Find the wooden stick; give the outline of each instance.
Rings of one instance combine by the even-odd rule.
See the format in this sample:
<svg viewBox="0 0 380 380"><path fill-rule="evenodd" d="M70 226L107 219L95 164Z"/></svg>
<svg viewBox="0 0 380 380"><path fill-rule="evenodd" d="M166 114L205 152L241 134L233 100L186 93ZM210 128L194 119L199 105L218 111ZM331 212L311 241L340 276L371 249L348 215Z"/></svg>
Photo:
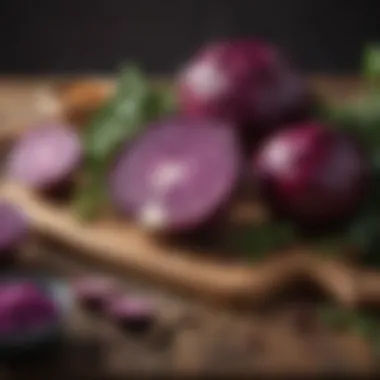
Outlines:
<svg viewBox="0 0 380 380"><path fill-rule="evenodd" d="M301 249L284 252L253 266L222 263L203 259L192 252L188 252L160 244L151 237L130 224L121 225L109 222L88 224L80 222L72 212L42 200L31 191L15 184L5 183L0 186L0 198L18 204L24 209L31 221L32 230L42 235L46 236L75 249L76 254L98 263L110 265L119 269L143 275L152 281L156 281L170 285L179 290L185 290L207 298L212 298L227 302L240 301L255 301L267 297L302 276L306 276L323 289L342 305L353 307L363 302L380 304L380 273L359 269L335 259L325 259L312 254L305 249Z"/></svg>
<svg viewBox="0 0 380 380"><path fill-rule="evenodd" d="M248 265L234 265L211 261L194 256L193 252L187 252L159 244L150 237L131 225L113 225L109 223L99 224L85 224L77 220L73 214L67 211L40 199L30 191L14 184L4 183L0 190L0 198L18 204L23 208L30 219L32 228L36 232L72 247L81 255L96 262L111 265L118 268L144 275L151 280L162 282L173 286L177 289L187 290L202 296L231 301L242 299L258 299L266 296L293 279L300 272L305 260L303 255L298 252L280 256L271 260L265 261L253 267Z"/></svg>

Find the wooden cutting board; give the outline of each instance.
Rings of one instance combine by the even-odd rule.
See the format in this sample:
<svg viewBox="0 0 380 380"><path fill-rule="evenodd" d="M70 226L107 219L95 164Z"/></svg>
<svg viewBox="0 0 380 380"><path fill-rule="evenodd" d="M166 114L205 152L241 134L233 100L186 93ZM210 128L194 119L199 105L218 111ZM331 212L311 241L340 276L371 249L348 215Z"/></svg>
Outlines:
<svg viewBox="0 0 380 380"><path fill-rule="evenodd" d="M157 301L160 316L156 328L145 337L136 338L124 333L100 318L95 318L78 309L74 310L67 323L66 339L63 346L54 358L33 367L2 368L4 376L16 375L21 378L30 375L30 370L37 376L52 376L56 374L100 376L126 375L130 373L155 374L160 373L185 374L222 373L226 372L237 373L336 373L369 372L375 369L375 361L369 344L359 334L334 332L309 315L310 306L293 301L288 302L271 310L263 310L242 314L230 312L209 304L205 304L181 297L163 288L157 288L123 275L122 279L127 289L134 292L146 292ZM54 120L64 117L68 101L63 102L54 91L57 87L66 88L75 79L59 78L25 79L20 80L0 79L0 113L3 130L24 131L25 120ZM77 259L75 252L37 241L23 250L20 266L28 270L40 270L67 277L106 269ZM311 78L312 82L320 91L334 99L340 99L361 87L357 80L348 78ZM80 91L87 91L90 102L83 108L81 93L71 105L70 109L89 110L112 89L112 81L90 78L90 85ZM95 92L99 82L107 83L105 92ZM71 117L86 117L72 112ZM26 114L20 117L20 106ZM304 320L309 327L303 328ZM70 101L75 100L75 96L71 96Z"/></svg>

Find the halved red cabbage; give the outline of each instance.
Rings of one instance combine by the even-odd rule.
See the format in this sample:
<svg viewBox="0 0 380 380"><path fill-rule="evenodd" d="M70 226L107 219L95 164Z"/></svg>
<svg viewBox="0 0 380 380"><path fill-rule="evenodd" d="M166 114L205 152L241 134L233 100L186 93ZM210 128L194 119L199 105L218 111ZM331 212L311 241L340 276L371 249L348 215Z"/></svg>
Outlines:
<svg viewBox="0 0 380 380"><path fill-rule="evenodd" d="M239 126L248 126L251 131L256 131L260 136L268 126L281 126L281 122L302 116L308 112L311 104L311 97L305 82L277 48L264 41L253 39L228 40L206 45L192 58L180 72L179 79L179 94L181 109L184 115L207 117L215 117L230 121Z"/></svg>
<svg viewBox="0 0 380 380"><path fill-rule="evenodd" d="M14 334L18 336L23 336L23 334L35 333L55 323L58 313L55 302L36 285L31 281L10 281L0 285L0 337L8 337Z"/></svg>
<svg viewBox="0 0 380 380"><path fill-rule="evenodd" d="M10 249L15 247L20 242L21 242L26 235L28 231L28 221L26 216L23 212L21 208L16 205L9 203L4 202L0 202L0 252L8 251Z"/></svg>
<svg viewBox="0 0 380 380"><path fill-rule="evenodd" d="M315 223L325 223L346 217L358 207L365 196L368 187L369 161L359 143L346 134L315 122L294 125L267 138L254 156L253 163L255 177L259 186L266 197L279 209L301 221Z"/></svg>
<svg viewBox="0 0 380 380"><path fill-rule="evenodd" d="M6 166L6 176L11 179L37 189L43 189L51 187L62 181L67 179L78 166L82 156L82 147L80 138L74 129L67 125L53 124L49 124L33 129L21 137L15 144L10 152Z"/></svg>
<svg viewBox="0 0 380 380"><path fill-rule="evenodd" d="M177 232L197 227L212 217L222 204L228 200L237 182L240 172L240 151L233 129L220 122L205 120L173 119L152 125L144 136L121 154L110 176L110 193L115 204L121 211L133 216L142 226L156 231Z"/></svg>

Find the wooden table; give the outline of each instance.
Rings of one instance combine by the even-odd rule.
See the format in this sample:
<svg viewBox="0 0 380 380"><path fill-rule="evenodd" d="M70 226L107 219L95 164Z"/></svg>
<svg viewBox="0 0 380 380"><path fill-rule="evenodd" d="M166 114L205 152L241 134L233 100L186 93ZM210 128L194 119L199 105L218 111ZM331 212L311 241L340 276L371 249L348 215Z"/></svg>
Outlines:
<svg viewBox="0 0 380 380"><path fill-rule="evenodd" d="M271 308L266 307L247 313L235 313L209 305L204 305L193 300L181 298L168 291L137 282L131 278L122 278L128 291L148 293L157 303L159 318L153 329L143 336L136 336L121 330L101 318L90 315L76 307L66 322L65 340L55 355L32 366L1 367L1 378L30 378L31 374L37 378L60 376L67 378L84 375L91 377L126 375L131 373L142 374L182 374L263 373L267 374L278 373L320 374L331 373L363 373L375 370L375 360L369 344L358 334L333 331L324 325L309 312L314 306L307 302L288 301ZM29 270L41 270L64 277L101 270L86 263L78 263L72 252L51 246L36 244L28 247L22 257L22 265ZM46 85L52 84L52 79L12 79L2 78L0 82L0 118L7 129L7 122L20 125L21 121L9 116L22 105L30 107L33 103L29 99L35 99L36 89L46 91ZM312 78L319 90L338 99L357 88L358 83L355 79L343 78ZM45 102L46 117L50 117L55 107L47 107Z"/></svg>

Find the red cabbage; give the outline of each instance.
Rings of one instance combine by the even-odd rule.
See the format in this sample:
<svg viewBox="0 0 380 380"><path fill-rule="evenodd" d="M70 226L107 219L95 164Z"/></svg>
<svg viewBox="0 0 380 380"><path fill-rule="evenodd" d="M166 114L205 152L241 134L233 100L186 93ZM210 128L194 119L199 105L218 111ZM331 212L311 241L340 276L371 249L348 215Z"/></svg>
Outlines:
<svg viewBox="0 0 380 380"><path fill-rule="evenodd" d="M152 125L144 136L121 154L110 176L110 193L116 207L123 212L133 216L142 226L156 231L177 232L195 228L209 220L229 198L237 182L240 171L240 153L238 144L233 130L226 125L219 122L203 120L175 119Z"/></svg>
<svg viewBox="0 0 380 380"><path fill-rule="evenodd" d="M8 282L0 285L0 335L7 336L14 334L19 335L37 332L54 323L58 315L54 301L37 286L33 282L25 281L20 282Z"/></svg>
<svg viewBox="0 0 380 380"><path fill-rule="evenodd" d="M184 114L190 116L215 117L231 121L239 126L248 126L251 132L259 136L270 126L280 126L282 122L299 118L308 113L311 103L311 96L303 79L285 58L277 48L263 41L252 39L244 40L229 40L204 46L187 64L179 76L179 94L181 109Z"/></svg>
<svg viewBox="0 0 380 380"><path fill-rule="evenodd" d="M6 166L6 175L11 179L25 184L33 188L42 189L49 188L67 179L78 166L82 156L82 150L81 141L75 130L65 125L52 124L50 125L44 125L28 132L17 141L10 153Z"/></svg>
<svg viewBox="0 0 380 380"><path fill-rule="evenodd" d="M276 208L301 221L315 223L322 223L341 219L352 213L362 201L368 186L369 162L359 143L343 132L331 129L315 122L294 125L267 138L254 156L253 162L255 175L260 189Z"/></svg>

